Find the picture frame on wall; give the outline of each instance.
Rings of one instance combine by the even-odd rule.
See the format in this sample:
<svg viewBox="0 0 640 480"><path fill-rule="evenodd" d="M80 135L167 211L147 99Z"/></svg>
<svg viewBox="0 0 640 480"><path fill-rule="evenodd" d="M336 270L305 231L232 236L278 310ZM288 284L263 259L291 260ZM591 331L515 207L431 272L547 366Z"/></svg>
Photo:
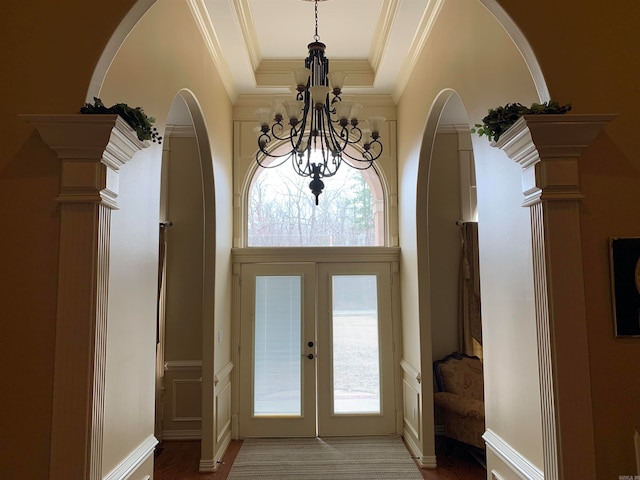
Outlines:
<svg viewBox="0 0 640 480"><path fill-rule="evenodd" d="M640 237L626 237L624 238L610 238L609 244L610 256L612 298L615 335L617 337L640 337Z"/></svg>

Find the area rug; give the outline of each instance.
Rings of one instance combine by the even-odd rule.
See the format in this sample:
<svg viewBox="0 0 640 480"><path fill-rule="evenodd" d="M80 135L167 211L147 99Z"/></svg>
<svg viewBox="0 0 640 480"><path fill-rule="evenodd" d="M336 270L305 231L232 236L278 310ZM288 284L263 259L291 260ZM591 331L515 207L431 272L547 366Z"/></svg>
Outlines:
<svg viewBox="0 0 640 480"><path fill-rule="evenodd" d="M231 469L228 480L320 480L326 479L337 480L422 480L422 476L400 437L396 436L382 437L350 437L263 439L245 439Z"/></svg>

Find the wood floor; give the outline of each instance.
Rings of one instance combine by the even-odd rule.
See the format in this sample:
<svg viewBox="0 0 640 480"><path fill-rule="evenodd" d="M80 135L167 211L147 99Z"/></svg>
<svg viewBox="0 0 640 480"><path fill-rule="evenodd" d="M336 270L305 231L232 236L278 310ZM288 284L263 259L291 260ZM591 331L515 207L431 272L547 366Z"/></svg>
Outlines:
<svg viewBox="0 0 640 480"><path fill-rule="evenodd" d="M234 460L242 444L242 441L232 441L217 472L213 473L199 473L198 468L200 453L200 441L167 441L160 444L156 450L154 480L226 480ZM436 451L438 468L433 470L421 469L422 476L426 480L487 480L486 470L463 448L455 447L450 453L445 454L445 445L440 441L436 442Z"/></svg>

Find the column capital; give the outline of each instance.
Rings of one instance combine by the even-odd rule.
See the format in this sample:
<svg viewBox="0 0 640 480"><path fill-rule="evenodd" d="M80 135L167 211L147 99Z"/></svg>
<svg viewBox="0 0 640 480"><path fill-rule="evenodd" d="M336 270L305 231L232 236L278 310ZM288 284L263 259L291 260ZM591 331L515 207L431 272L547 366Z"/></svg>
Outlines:
<svg viewBox="0 0 640 480"><path fill-rule="evenodd" d="M55 151L62 163L60 193L57 200L62 203L101 203L110 208L116 209L119 186L118 170L131 159L136 152L149 146L149 142L139 140L135 132L119 115L113 114L89 115L85 114L49 115L30 114L19 116L37 129L41 137L50 148Z"/></svg>
<svg viewBox="0 0 640 480"><path fill-rule="evenodd" d="M492 144L496 147L502 149L511 159L522 166L522 187L525 198L523 206L529 206L541 201L580 200L583 196L580 190L578 160L581 154L596 137L602 128L613 119L616 115L575 115L571 114L557 115L543 115L524 115L502 135L498 141Z"/></svg>

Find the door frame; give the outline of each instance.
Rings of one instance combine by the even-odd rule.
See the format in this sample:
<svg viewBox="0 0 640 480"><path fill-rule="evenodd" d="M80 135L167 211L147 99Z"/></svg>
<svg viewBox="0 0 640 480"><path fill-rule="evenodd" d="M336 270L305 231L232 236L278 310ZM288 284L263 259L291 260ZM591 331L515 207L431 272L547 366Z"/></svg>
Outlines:
<svg viewBox="0 0 640 480"><path fill-rule="evenodd" d="M241 285L242 266L248 264L312 263L317 264L330 263L334 264L347 263L388 263L390 267L391 297L391 317L394 384L393 382L395 409L395 433L399 435L402 431L403 414L402 409L402 378L400 364L402 348L401 343L401 325L399 295L399 269L400 249L396 247L254 247L250 248L232 248L232 257L234 281L232 315L232 348L233 364L240 366ZM232 438L237 439L241 438L239 425L240 413L240 368L234 368L232 382Z"/></svg>

